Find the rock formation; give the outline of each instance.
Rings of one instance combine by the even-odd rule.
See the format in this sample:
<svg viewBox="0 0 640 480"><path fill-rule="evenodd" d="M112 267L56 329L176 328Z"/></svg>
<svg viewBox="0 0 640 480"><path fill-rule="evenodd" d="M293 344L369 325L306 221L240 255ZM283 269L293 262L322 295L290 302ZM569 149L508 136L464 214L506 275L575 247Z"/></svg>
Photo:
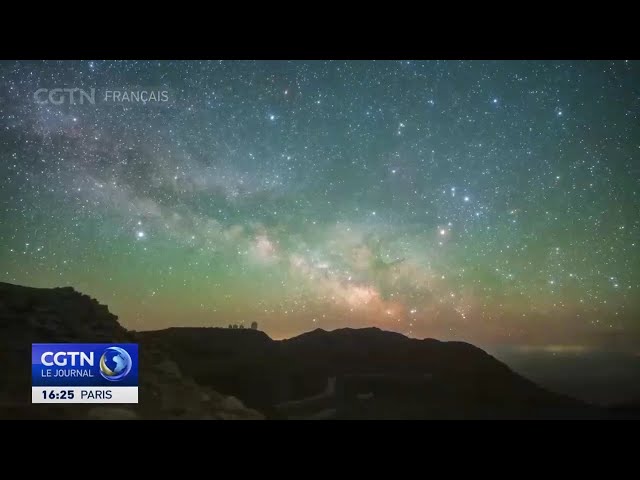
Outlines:
<svg viewBox="0 0 640 480"><path fill-rule="evenodd" d="M0 384L0 418L94 419L260 419L264 416L255 410L247 408L238 399L221 394L212 389L198 385L191 377L184 375L177 364L154 342L146 342L140 346L139 405L94 405L81 404L31 405L30 351L32 343L84 343L140 343L139 333L128 331L118 323L117 316L111 314L106 306L70 287L46 289L25 287L0 282L0 350L6 371Z"/></svg>

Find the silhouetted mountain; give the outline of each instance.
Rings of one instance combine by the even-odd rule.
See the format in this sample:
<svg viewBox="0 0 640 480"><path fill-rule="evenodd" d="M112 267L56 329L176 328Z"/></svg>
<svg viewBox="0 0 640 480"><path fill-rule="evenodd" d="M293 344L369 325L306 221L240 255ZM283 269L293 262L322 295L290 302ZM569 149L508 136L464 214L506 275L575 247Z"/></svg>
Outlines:
<svg viewBox="0 0 640 480"><path fill-rule="evenodd" d="M515 373L507 366L473 345L461 342L443 342L432 339L418 340L375 328L334 330L329 332L318 329L287 340L275 341L262 332L212 328L171 328L166 330L140 333L141 340L161 343L188 373L200 383L242 399L247 405L264 412L273 418L410 419L450 418L597 418L606 415L602 409L593 408L573 399L550 392Z"/></svg>
<svg viewBox="0 0 640 480"><path fill-rule="evenodd" d="M373 328L326 331L318 329L287 340L275 341L259 330L216 328L176 328L147 332L132 332L123 328L105 306L71 288L39 289L0 283L0 351L7 370L0 383L0 418L178 418L241 419L265 418L259 411L271 418L355 419L578 418L632 417L628 409L597 409L570 398L547 391L521 376L482 350L464 342L444 342L432 339L419 340ZM63 342L139 343L140 353L140 404L119 406L67 405L31 405L29 363L31 343L59 343Z"/></svg>
<svg viewBox="0 0 640 480"><path fill-rule="evenodd" d="M238 399L221 395L214 390L197 385L191 378L182 374L176 363L169 359L164 351L152 342L145 342L140 357L140 373L139 404L99 406L86 404L52 405L31 404L31 373L29 367L32 343L90 342L95 343L140 343L136 333L128 331L119 324L116 316L111 314L107 307L69 287L49 289L32 288L0 283L0 352L6 372L0 377L0 418L80 419L84 418L111 419L160 418L252 419L263 418L261 414L244 406Z"/></svg>

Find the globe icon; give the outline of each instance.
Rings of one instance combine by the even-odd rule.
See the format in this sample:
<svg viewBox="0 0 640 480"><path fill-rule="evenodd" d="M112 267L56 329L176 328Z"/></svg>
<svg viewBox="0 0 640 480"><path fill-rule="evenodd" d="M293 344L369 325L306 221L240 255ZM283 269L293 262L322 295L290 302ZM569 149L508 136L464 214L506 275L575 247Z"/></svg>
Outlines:
<svg viewBox="0 0 640 480"><path fill-rule="evenodd" d="M123 348L113 346L115 347L109 347L105 350L100 359L100 374L106 379L110 381L118 381L122 379L130 372L132 365L132 361L130 356Z"/></svg>

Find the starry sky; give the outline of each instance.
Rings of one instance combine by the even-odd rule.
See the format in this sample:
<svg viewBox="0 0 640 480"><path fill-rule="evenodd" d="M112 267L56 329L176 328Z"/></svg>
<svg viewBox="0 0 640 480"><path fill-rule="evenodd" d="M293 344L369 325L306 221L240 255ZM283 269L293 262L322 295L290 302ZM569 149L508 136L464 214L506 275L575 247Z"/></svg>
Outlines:
<svg viewBox="0 0 640 480"><path fill-rule="evenodd" d="M108 305L125 327L140 330L179 326L219 326L256 321L273 338L289 337L315 328L376 326L414 336L555 352L578 352L604 348L640 355L640 117L640 63L627 61L118 61L0 61L0 281L43 287L70 285Z"/></svg>

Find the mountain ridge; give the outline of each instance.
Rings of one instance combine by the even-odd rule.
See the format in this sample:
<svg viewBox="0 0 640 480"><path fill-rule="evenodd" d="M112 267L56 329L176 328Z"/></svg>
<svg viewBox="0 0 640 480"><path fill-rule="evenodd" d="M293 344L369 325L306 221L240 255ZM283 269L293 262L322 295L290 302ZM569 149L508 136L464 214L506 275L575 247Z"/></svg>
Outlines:
<svg viewBox="0 0 640 480"><path fill-rule="evenodd" d="M501 402L508 404L505 413L507 417L535 417L535 408L577 409L583 413L590 409L584 403L546 390L514 372L511 368L479 348L467 342L409 338L397 332L388 332L375 327L362 328L316 329L288 339L272 340L268 335L250 331L215 328L174 327L169 329L144 332L141 336L165 342L187 371L202 383L214 385L226 393L237 395L254 408L271 412L272 406L317 397L335 377L338 383L361 384L360 389L367 389L367 380L384 378L388 385L378 384L379 397L388 396L393 388L406 389L407 403L411 403L409 396L416 394L416 398L422 398L425 378L433 379L435 396L447 407L455 404L460 395L469 395L483 407L459 405L447 413L449 418L501 417L500 412L478 412L485 407L491 409L492 394L482 395L484 386L496 392L493 398L499 411ZM417 406L408 418L440 418ZM250 350L245 350L249 344L248 337L260 338ZM205 366L197 359L202 356L212 359Z"/></svg>
<svg viewBox="0 0 640 480"><path fill-rule="evenodd" d="M0 389L0 413L2 417L105 418L197 418L222 419L299 418L333 418L337 419L590 418L601 412L577 400L548 391L523 377L483 350L467 342L412 338L375 327L326 330L319 328L288 339L274 340L260 330L213 327L173 327L152 331L132 331L123 327L105 305L71 287L36 288L0 283L0 351L6 352L10 372ZM32 343L60 343L65 342L138 343L141 351L139 405L98 410L86 405L49 406L47 412L29 401L30 381L23 373Z"/></svg>

